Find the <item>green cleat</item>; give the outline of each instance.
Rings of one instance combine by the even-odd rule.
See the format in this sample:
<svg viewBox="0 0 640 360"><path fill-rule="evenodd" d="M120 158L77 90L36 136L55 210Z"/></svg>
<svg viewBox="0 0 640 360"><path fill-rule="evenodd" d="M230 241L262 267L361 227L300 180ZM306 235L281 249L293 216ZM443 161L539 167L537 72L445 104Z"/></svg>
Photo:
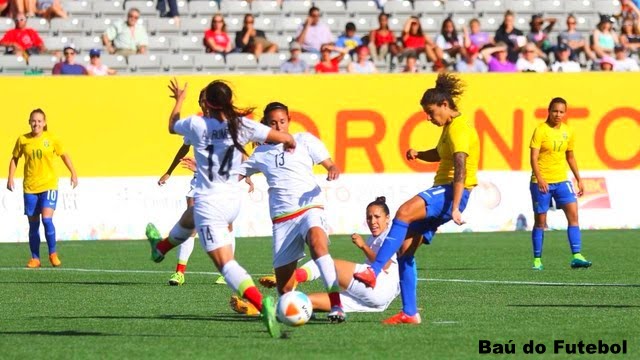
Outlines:
<svg viewBox="0 0 640 360"><path fill-rule="evenodd" d="M146 227L145 234L148 240L151 247L151 258L154 262L159 263L164 259L164 255L157 250L156 246L162 239L160 233L153 223L148 223Z"/></svg>
<svg viewBox="0 0 640 360"><path fill-rule="evenodd" d="M276 311L273 297L268 296L263 298L262 307L261 318L267 328L269 333L272 338L279 338L281 335L280 326L277 321L276 316Z"/></svg>
<svg viewBox="0 0 640 360"><path fill-rule="evenodd" d="M573 259L571 261L570 266L572 269L583 268L589 268L592 264L592 262L587 260L579 253L573 255Z"/></svg>
<svg viewBox="0 0 640 360"><path fill-rule="evenodd" d="M215 284L220 285L227 285L227 283L224 277L224 276L221 275L216 279Z"/></svg>
<svg viewBox="0 0 640 360"><path fill-rule="evenodd" d="M540 271L544 269L543 265L541 261L541 258L534 258L534 263L532 269Z"/></svg>
<svg viewBox="0 0 640 360"><path fill-rule="evenodd" d="M183 273L179 272L175 272L170 278L168 282L169 282L169 285L174 286L178 286L183 285L185 281L185 277Z"/></svg>

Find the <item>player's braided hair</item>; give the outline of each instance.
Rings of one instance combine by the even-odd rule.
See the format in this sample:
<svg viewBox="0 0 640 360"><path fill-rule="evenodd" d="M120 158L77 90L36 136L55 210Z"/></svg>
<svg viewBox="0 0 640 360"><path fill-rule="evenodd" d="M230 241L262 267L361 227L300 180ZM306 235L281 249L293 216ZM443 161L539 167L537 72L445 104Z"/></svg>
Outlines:
<svg viewBox="0 0 640 360"><path fill-rule="evenodd" d="M420 103L422 107L434 104L440 105L446 100L448 103L450 108L454 110L458 110L454 100L460 97L463 93L464 83L456 76L450 73L440 73L437 78L435 87L429 89L424 93Z"/></svg>
<svg viewBox="0 0 640 360"><path fill-rule="evenodd" d="M233 105L233 92L227 83L221 80L215 80L206 87L205 105L211 112L221 114L224 119L228 122L228 128L235 147L237 149L243 154L248 155L243 146L238 142L239 130L240 126L242 126L242 117L247 116L253 113L254 108L240 109Z"/></svg>
<svg viewBox="0 0 640 360"><path fill-rule="evenodd" d="M382 208L386 215L390 215L390 211L386 203L386 197L384 196L379 196L372 202L367 205L367 209L372 206L378 206Z"/></svg>

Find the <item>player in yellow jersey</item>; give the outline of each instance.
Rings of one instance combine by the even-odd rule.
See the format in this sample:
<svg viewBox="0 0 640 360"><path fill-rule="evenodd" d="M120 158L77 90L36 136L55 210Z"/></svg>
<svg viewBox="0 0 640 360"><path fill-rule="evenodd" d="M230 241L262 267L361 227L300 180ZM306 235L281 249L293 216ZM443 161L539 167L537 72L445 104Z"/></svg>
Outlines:
<svg viewBox="0 0 640 360"><path fill-rule="evenodd" d="M59 140L47 131L46 115L42 109L35 109L30 114L29 121L31 132L20 136L16 141L9 167L9 172L7 184L7 190L14 191L14 177L20 156L25 156L23 187L25 214L28 218L29 224L29 242L31 253L31 258L27 264L28 268L36 268L41 266L39 255L40 239L39 230L41 217L49 250L49 260L54 267L60 266L61 262L56 251L56 238L55 229L52 219L57 201L58 178L53 165L54 156L60 156L71 174L71 184L74 189L77 185L77 176L69 155L65 153Z"/></svg>
<svg viewBox="0 0 640 360"><path fill-rule="evenodd" d="M534 257L533 270L543 270L541 259L543 240L547 214L552 198L554 199L557 207L563 210L568 221L567 234L573 256L570 264L571 268L588 268L593 264L581 255L581 237L578 220L578 213L577 198L571 182L567 178L567 163L577 182L578 190L577 196L581 196L583 192L583 187L576 160L573 153L574 145L574 135L570 128L563 122L567 109L567 102L562 98L556 97L549 103L547 120L535 129L530 144L530 159L532 170L530 189L533 205L535 222L532 232L532 241Z"/></svg>
<svg viewBox="0 0 640 360"><path fill-rule="evenodd" d="M479 140L476 130L461 117L455 101L463 92L460 79L450 74L438 74L435 88L428 89L424 94L420 103L431 123L442 128L442 133L436 147L425 151L408 150L406 155L409 160L418 159L429 162L440 162L436 174L433 186L408 200L397 211L388 235L371 266L365 270L354 274L354 278L369 287L375 287L377 277L391 257L398 251L398 260L403 308L401 312L384 321L385 324L419 324L421 319L417 309L416 291L417 285L417 272L413 254L422 242L430 244L438 227L452 220L459 225L463 224L461 213L465 208L471 191L477 184L476 174L479 160Z"/></svg>

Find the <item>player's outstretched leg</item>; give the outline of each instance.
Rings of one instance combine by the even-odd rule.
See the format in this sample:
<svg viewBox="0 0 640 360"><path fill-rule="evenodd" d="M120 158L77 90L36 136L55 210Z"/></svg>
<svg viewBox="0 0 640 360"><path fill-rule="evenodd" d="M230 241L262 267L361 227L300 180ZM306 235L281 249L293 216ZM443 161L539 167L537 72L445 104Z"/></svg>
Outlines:
<svg viewBox="0 0 640 360"><path fill-rule="evenodd" d="M160 262L164 259L164 255L157 249L157 245L162 239L161 235L155 225L151 223L147 223L145 234L149 242L151 250L151 259L155 262Z"/></svg>
<svg viewBox="0 0 640 360"><path fill-rule="evenodd" d="M261 314L262 320L266 327L269 333L272 338L279 338L281 335L280 326L277 321L276 316L275 302L273 297L268 296L263 298L262 303L262 310Z"/></svg>
<svg viewBox="0 0 640 360"><path fill-rule="evenodd" d="M229 304L232 310L238 313L243 314L250 316L256 316L261 315L257 308L248 301L236 295L232 295L229 301Z"/></svg>

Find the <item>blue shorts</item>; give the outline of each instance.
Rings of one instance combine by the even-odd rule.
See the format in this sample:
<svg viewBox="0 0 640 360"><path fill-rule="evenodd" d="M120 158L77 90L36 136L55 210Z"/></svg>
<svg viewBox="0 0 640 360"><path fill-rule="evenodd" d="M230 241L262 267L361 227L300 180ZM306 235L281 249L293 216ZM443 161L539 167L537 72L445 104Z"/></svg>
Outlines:
<svg viewBox="0 0 640 360"><path fill-rule="evenodd" d="M570 181L564 181L564 182L548 184L548 193L541 193L537 183L530 182L530 189L534 213L537 214L547 213L550 207L552 197L558 207L561 207L567 204L572 203L577 201L577 198Z"/></svg>
<svg viewBox="0 0 640 360"><path fill-rule="evenodd" d="M57 202L57 197L58 191L56 190L49 190L44 192L35 194L24 194L24 205L25 215L30 216L35 216L41 214L41 210L44 208L50 208L55 210Z"/></svg>
<svg viewBox="0 0 640 360"><path fill-rule="evenodd" d="M418 194L426 203L426 208L427 218L413 222L409 225L409 232L420 233L424 236L423 241L429 245L439 226L446 223L452 219L453 186L449 184L435 186L424 191ZM459 208L462 213L466 207L470 193L469 189L464 189Z"/></svg>

